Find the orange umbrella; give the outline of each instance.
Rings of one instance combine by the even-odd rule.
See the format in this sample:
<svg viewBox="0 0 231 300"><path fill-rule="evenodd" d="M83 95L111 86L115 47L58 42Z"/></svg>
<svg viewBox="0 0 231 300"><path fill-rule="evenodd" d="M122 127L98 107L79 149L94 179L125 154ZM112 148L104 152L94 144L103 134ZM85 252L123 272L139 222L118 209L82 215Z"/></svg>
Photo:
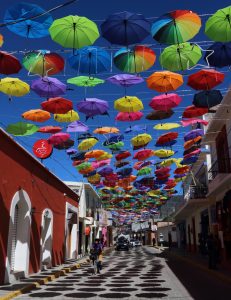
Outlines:
<svg viewBox="0 0 231 300"><path fill-rule="evenodd" d="M200 142L202 138L203 137L199 136L195 138L184 143L184 149L186 149L186 150L190 148L196 143Z"/></svg>
<svg viewBox="0 0 231 300"><path fill-rule="evenodd" d="M90 151L86 153L85 154L85 158L97 158L104 154L106 152L102 150L93 150L91 151Z"/></svg>
<svg viewBox="0 0 231 300"><path fill-rule="evenodd" d="M185 167L180 167L176 169L175 168L174 174L184 174L188 172L189 170L189 166L183 166Z"/></svg>
<svg viewBox="0 0 231 300"><path fill-rule="evenodd" d="M159 92L163 92L166 93L166 92L175 90L183 84L183 76L179 74L173 72L167 71L161 71L159 72L155 72L148 77L146 81L147 83L148 88L153 89Z"/></svg>
<svg viewBox="0 0 231 300"><path fill-rule="evenodd" d="M30 110L23 113L22 116L24 119L36 122L43 122L49 120L51 116L49 112L39 109L32 109L34 110Z"/></svg>
<svg viewBox="0 0 231 300"><path fill-rule="evenodd" d="M100 128L96 128L93 132L93 133L98 134L106 134L115 133L119 133L119 129L115 127L98 127Z"/></svg>
<svg viewBox="0 0 231 300"><path fill-rule="evenodd" d="M87 174L93 171L95 169L91 166L88 168L82 169L78 171L80 174Z"/></svg>

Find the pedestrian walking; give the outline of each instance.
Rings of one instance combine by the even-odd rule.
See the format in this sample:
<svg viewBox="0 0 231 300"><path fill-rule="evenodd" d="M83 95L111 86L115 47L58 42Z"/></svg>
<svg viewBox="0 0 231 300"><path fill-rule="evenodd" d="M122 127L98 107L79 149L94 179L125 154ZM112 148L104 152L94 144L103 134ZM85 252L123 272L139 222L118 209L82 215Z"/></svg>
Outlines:
<svg viewBox="0 0 231 300"><path fill-rule="evenodd" d="M95 239L95 242L94 242L90 251L90 259L92 262L94 269L94 273L96 273L100 274L100 270L102 269L102 246L99 239Z"/></svg>
<svg viewBox="0 0 231 300"><path fill-rule="evenodd" d="M153 246L154 248L156 244L156 240L154 236L152 240L153 244Z"/></svg>

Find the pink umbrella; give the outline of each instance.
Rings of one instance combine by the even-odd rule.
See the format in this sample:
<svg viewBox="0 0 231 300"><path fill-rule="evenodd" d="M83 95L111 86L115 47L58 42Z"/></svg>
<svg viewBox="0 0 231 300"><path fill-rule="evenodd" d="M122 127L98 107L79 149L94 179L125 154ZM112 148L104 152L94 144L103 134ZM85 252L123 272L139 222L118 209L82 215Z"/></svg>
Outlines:
<svg viewBox="0 0 231 300"><path fill-rule="evenodd" d="M70 139L70 134L66 133L58 133L51 135L48 139L48 141L49 143L54 145L58 145L63 143L69 139Z"/></svg>
<svg viewBox="0 0 231 300"><path fill-rule="evenodd" d="M155 174L158 175L163 175L168 174L171 169L168 167L161 167L163 168L156 169Z"/></svg>
<svg viewBox="0 0 231 300"><path fill-rule="evenodd" d="M157 96L154 97L149 104L149 106L156 110L167 111L174 107L178 106L182 100L182 98L176 94L174 93L170 93L168 94L164 94Z"/></svg>
<svg viewBox="0 0 231 300"><path fill-rule="evenodd" d="M91 163L93 168L96 169L110 164L111 160L112 159L105 159L107 160L95 161L94 161Z"/></svg>
<svg viewBox="0 0 231 300"><path fill-rule="evenodd" d="M184 125L184 127L198 123L200 123L206 126L207 126L209 122L201 119L185 119L187 120L182 120L181 123L183 127Z"/></svg>
<svg viewBox="0 0 231 300"><path fill-rule="evenodd" d="M184 158L185 159L189 158L196 155L199 155L201 151L201 149L197 149L193 151L188 154L185 155Z"/></svg>
<svg viewBox="0 0 231 300"><path fill-rule="evenodd" d="M116 117L115 120L118 121L125 121L123 122L129 121L133 121L140 120L142 118L143 114L143 113L139 111L137 112L119 112Z"/></svg>

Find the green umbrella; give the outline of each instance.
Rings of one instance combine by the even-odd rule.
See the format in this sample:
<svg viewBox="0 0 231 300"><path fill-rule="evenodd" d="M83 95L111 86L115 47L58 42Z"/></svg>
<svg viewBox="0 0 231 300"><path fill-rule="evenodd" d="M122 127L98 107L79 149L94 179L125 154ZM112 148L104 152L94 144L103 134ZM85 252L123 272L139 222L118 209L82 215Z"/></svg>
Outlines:
<svg viewBox="0 0 231 300"><path fill-rule="evenodd" d="M231 5L227 7L222 9L220 9L207 20L205 27L205 34L211 39L218 42L230 42L231 40Z"/></svg>
<svg viewBox="0 0 231 300"><path fill-rule="evenodd" d="M49 30L52 40L56 42L64 47L69 48L78 49L82 47L92 45L99 36L99 32L96 24L92 21L85 17L82 17L69 15L65 17L55 20L50 27Z"/></svg>
<svg viewBox="0 0 231 300"><path fill-rule="evenodd" d="M120 150L124 145L125 144L121 141L119 141L119 142L111 144L109 144L105 147L107 147L111 150L115 150L113 151Z"/></svg>
<svg viewBox="0 0 231 300"><path fill-rule="evenodd" d="M91 168L91 163L87 162L84 162L82 163L77 166L76 167L76 168L78 171L89 168L90 166Z"/></svg>
<svg viewBox="0 0 231 300"><path fill-rule="evenodd" d="M165 48L163 52L161 54L159 60L160 60L160 64L166 69L170 70L171 71L180 71L186 70L194 66L195 66L202 56L201 48L197 45L186 42L187 43L182 43L178 45L173 45Z"/></svg>
<svg viewBox="0 0 231 300"><path fill-rule="evenodd" d="M145 168L140 169L137 174L137 176L147 175L151 173L152 169L148 167L143 167Z"/></svg>
<svg viewBox="0 0 231 300"><path fill-rule="evenodd" d="M104 83L105 81L101 79L87 76L80 76L76 77L70 78L66 82L77 86L84 87L95 87L96 85Z"/></svg>
<svg viewBox="0 0 231 300"><path fill-rule="evenodd" d="M31 135L38 131L38 129L40 128L33 124L21 122L16 122L18 123L11 124L7 126L6 131L11 134L15 136L24 136Z"/></svg>

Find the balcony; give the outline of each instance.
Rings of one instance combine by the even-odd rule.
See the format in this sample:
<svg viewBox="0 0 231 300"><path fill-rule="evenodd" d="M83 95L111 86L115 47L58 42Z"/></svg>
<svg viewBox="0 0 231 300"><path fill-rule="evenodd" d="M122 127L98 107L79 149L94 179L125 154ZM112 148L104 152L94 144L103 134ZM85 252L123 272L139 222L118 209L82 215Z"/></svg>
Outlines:
<svg viewBox="0 0 231 300"><path fill-rule="evenodd" d="M197 199L206 198L206 195L208 191L208 188L205 186L190 186L188 191L186 195L187 195L187 199L189 200L190 199Z"/></svg>

